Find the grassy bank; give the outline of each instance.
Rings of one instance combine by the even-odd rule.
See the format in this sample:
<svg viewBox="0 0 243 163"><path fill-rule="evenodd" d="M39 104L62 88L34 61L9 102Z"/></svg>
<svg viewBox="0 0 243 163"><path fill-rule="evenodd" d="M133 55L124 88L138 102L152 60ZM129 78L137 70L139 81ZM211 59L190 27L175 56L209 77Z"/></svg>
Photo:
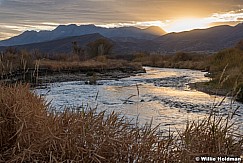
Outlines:
<svg viewBox="0 0 243 163"><path fill-rule="evenodd" d="M59 71L76 70L91 71L92 69L97 71L100 70L100 71L104 70L124 70L128 69L133 70L142 70L142 65L138 63L129 62L124 60L114 59L109 59L105 56L99 56L101 57L96 57L96 58L85 61L68 61L48 60L40 60L39 63L40 68L44 68L48 69L52 71Z"/></svg>
<svg viewBox="0 0 243 163"><path fill-rule="evenodd" d="M217 92L222 92L229 93L229 95L237 96L237 100L243 102L243 49L243 41L239 43L233 48L227 49L226 49L217 53L217 54L213 55L209 63L210 63L210 67L209 72L212 79L209 83L204 84L204 86L209 87L210 90L215 89L219 91Z"/></svg>
<svg viewBox="0 0 243 163"><path fill-rule="evenodd" d="M0 81L10 83L21 82L37 83L48 82L58 82L72 80L87 80L91 74L97 73L102 73L102 77L100 78L105 79L104 74L108 73L113 72L113 77L118 76L119 79L119 72L123 74L121 76L128 76L138 72L145 72L141 64L127 61L119 59L110 59L105 55L100 55L92 57L86 57L86 59L76 54L62 54L48 55L30 52L23 50L18 51L11 48L1 54L0 59ZM66 74L73 74L73 77L66 76ZM95 75L99 80L99 74ZM56 76L57 80L51 76ZM46 78L49 80L43 80L43 78ZM85 74L83 75L77 75L78 74ZM49 76L51 79L48 78Z"/></svg>
<svg viewBox="0 0 243 163"><path fill-rule="evenodd" d="M208 70L209 66L209 63L206 61L210 60L211 56L211 55L206 54L188 53L183 52L179 52L175 54L160 55L144 53L139 53L134 55L133 61L142 63L142 65L147 66L157 67L168 68L178 68L189 69L204 70Z"/></svg>
<svg viewBox="0 0 243 163"><path fill-rule="evenodd" d="M188 53L180 52L176 54L168 55L154 55L143 53L136 54L133 59L135 61L140 63L145 66L152 66L166 68L180 68L201 70L209 72L209 77L213 78L210 82L204 83L197 83L190 86L204 92L211 94L224 95L236 96L236 100L243 102L243 45L243 41L240 41L235 47L223 50L217 53L213 54L204 54Z"/></svg>
<svg viewBox="0 0 243 163"><path fill-rule="evenodd" d="M234 127L230 120L231 115L226 119L222 117L217 117L213 114L202 121L190 122L185 126L185 130L165 136L158 134L157 129L150 126L138 127L139 125L133 124L115 113L96 112L87 108L79 108L67 109L63 112L56 112L50 109L44 100L36 95L30 92L28 86L19 85L17 86L0 86L0 162L99 162L193 162L196 156L239 156L243 154L243 138Z"/></svg>

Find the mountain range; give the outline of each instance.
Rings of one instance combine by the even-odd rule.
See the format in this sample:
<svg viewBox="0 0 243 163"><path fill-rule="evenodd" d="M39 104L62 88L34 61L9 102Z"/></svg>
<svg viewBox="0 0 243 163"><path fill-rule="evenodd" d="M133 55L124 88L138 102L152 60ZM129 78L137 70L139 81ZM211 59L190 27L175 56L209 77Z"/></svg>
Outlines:
<svg viewBox="0 0 243 163"><path fill-rule="evenodd" d="M206 29L197 29L190 31L175 33L170 33L166 34L166 32L160 28L152 26L145 29L142 29L134 27L130 27L108 28L98 27L94 25L82 25L78 26L73 24L71 25L61 25L51 31L27 31L19 35L6 40L0 41L0 50L4 50L7 46L14 46L19 49L28 49L26 50L38 49L43 52L49 53L66 52L70 52L73 40L77 42L79 46L84 47L89 43L101 38L108 40L114 44L113 52L117 54L129 54L144 51L158 53L173 53L178 51L197 52L215 52L225 48L231 47L241 40L243 40L243 23L233 26L226 25L213 27Z"/></svg>
<svg viewBox="0 0 243 163"><path fill-rule="evenodd" d="M6 40L0 41L0 46L8 46L21 45L35 43L43 42L48 41L60 39L68 37L85 35L90 34L98 33L108 38L125 37L132 37L138 39L143 39L148 40L153 39L166 33L166 32L161 29L161 28L153 26L145 29L141 29L136 27L126 27L112 28L108 28L98 27L94 25L82 25L78 26L74 24L69 24L71 25L61 25L59 26L55 29L51 31L26 31L19 35Z"/></svg>

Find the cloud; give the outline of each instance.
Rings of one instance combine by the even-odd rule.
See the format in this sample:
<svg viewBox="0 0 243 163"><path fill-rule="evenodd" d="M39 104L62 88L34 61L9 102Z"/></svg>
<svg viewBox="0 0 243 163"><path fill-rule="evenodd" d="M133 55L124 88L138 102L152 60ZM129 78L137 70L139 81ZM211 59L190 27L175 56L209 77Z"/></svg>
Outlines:
<svg viewBox="0 0 243 163"><path fill-rule="evenodd" d="M117 27L132 26L140 27L142 28L152 26L157 26L162 27L166 26L166 22L168 21L161 22L163 21L150 21L140 22L130 21L132 22L121 23L117 23L103 24L99 25L98 23L98 26L110 28Z"/></svg>
<svg viewBox="0 0 243 163"><path fill-rule="evenodd" d="M243 11L241 8L240 10L225 12L227 13L216 13L212 15L213 16L209 18L212 19L214 23L215 22L235 22L243 20Z"/></svg>
<svg viewBox="0 0 243 163"><path fill-rule="evenodd" d="M211 26L220 25L228 24L229 25L235 25L239 23L242 23L243 21L243 11L241 8L240 10L225 12L227 13L216 13L212 15L212 16L207 19L212 21L211 22L210 24Z"/></svg>
<svg viewBox="0 0 243 163"><path fill-rule="evenodd" d="M234 20L240 21L243 7L242 0L222 0L218 1L206 0L202 1L188 0L131 0L59 0L0 0L0 24L5 25L5 30L1 29L1 34L5 32L10 33L17 34L22 32L22 30L31 29L40 30L44 28L49 29L53 28L59 24L68 24L72 23L81 24L90 24L92 23L100 25L120 25L133 24L138 26L142 25L146 26L150 24L160 24L162 27L167 20L173 21L178 19L192 16L202 18L212 17L217 21L223 21L225 18L228 21ZM235 13L227 13L230 11L235 11ZM49 24L45 24L45 22L49 22ZM16 26L19 28L12 28Z"/></svg>

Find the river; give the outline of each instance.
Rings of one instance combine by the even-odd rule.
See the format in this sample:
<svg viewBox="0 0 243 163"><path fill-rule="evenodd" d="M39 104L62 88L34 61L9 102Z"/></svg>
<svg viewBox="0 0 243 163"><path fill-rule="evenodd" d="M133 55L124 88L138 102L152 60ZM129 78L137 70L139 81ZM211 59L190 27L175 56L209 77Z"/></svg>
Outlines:
<svg viewBox="0 0 243 163"><path fill-rule="evenodd" d="M89 106L93 108L97 106L98 110L107 110L107 112L113 111L118 112L133 120L139 119L140 124L150 123L152 118L153 126L160 124L162 130L174 130L184 128L187 120L197 120L204 117L209 113L212 107L221 101L223 97L211 95L205 93L190 89L188 83L207 81L211 79L204 77L205 73L200 71L184 69L177 69L159 68L145 67L147 73L142 73L132 77L115 80L103 80L97 81L97 85L86 85L84 81L63 82L50 84L45 89L35 89L36 93L45 97L47 101L51 101L52 106L61 110L65 107ZM236 113L235 117L235 121L243 123L243 105L234 101L233 105L230 98L226 98L219 108L218 107L219 114L226 115L231 112L235 108L240 107ZM241 129L243 128L241 123Z"/></svg>

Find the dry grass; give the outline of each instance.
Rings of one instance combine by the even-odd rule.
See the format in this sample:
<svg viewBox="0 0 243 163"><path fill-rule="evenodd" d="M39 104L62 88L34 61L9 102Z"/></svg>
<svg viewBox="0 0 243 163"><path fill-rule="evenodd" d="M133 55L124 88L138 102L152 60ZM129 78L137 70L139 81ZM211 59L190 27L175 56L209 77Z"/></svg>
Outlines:
<svg viewBox="0 0 243 163"><path fill-rule="evenodd" d="M79 69L83 70L88 69L92 70L93 69L115 69L130 68L134 68L134 70L138 70L142 69L142 68L141 64L137 63L134 63L123 60L108 59L104 57L100 56L95 59L93 59L85 61L64 61L46 60L41 60L40 63L40 67L43 68L47 68L54 71L59 71L71 69Z"/></svg>
<svg viewBox="0 0 243 163"><path fill-rule="evenodd" d="M227 89L233 88L235 85L236 80L238 83L239 84L243 84L243 50L242 50L235 48L230 48L232 49L227 49L220 52L214 55L212 59L211 58L211 63L210 70L213 74L213 82L218 83L221 77L221 75L224 69L225 69L224 76L228 78L224 83L222 86Z"/></svg>
<svg viewBox="0 0 243 163"><path fill-rule="evenodd" d="M29 68L34 66L34 63L33 56L30 55L27 51L23 50L18 52L9 51L5 52L6 53L0 55L0 76L2 76L8 74L14 73L15 71L22 70L26 70Z"/></svg>
<svg viewBox="0 0 243 163"><path fill-rule="evenodd" d="M93 72L93 71L97 72L120 71L127 73L143 70L142 65L138 63L134 63L123 60L113 59L108 59L105 55L93 57L92 59L84 60L80 60L79 56L74 54L56 54L53 56L49 56L43 55L37 52L28 52L24 50L18 51L15 49L9 48L11 49L7 50L0 55L0 82L14 83L19 81L24 82L38 84L38 78L41 76L53 75L53 73L58 74L67 73L80 73Z"/></svg>
<svg viewBox="0 0 243 163"><path fill-rule="evenodd" d="M152 55L140 53L135 55L134 57L134 61L137 62L141 62L143 65L148 66L162 67L171 68L180 68L193 69L204 70L208 68L208 62L207 62L210 57L209 55L201 54L187 53L179 52L179 53L168 55Z"/></svg>
<svg viewBox="0 0 243 163"><path fill-rule="evenodd" d="M200 121L196 122L191 122L186 125L186 129L180 135L181 144L179 146L181 154L180 155L180 159L183 162L189 162L194 159L198 156L210 156L214 157L223 156L241 156L243 149L243 139L242 135L236 135L238 129L235 127L234 123L228 122L229 118L218 117L214 115L212 115Z"/></svg>
<svg viewBox="0 0 243 163"><path fill-rule="evenodd" d="M216 120L214 116L208 118L197 123L193 122L188 124L185 131L174 137L171 133L168 137L163 137L157 134L157 128L151 128L150 124L142 127L136 124L132 124L123 117L115 113L96 112L95 110L80 108L73 110L66 110L62 112L51 111L43 99L30 92L28 86L17 85L19 86L0 86L0 162L98 162L180 162L189 162L194 160L194 156L203 154L208 155L233 155L238 156L242 154L242 135L234 135L235 132L231 132L232 127L220 118Z"/></svg>
<svg viewBox="0 0 243 163"><path fill-rule="evenodd" d="M160 141L155 133L156 129L149 127L140 128L134 124L134 126L116 114L112 113L106 116L105 112L97 113L93 110L67 110L61 113L51 112L47 112L47 106L41 98L29 92L27 86L19 86L17 87L1 87L1 92L5 92L5 94L1 93L1 115L0 132L1 130L0 159L1 162L33 162L37 161L52 162L73 161L88 162L131 162L135 161L144 162L156 161L168 159L168 154L164 153L168 151L168 147L171 139Z"/></svg>
<svg viewBox="0 0 243 163"><path fill-rule="evenodd" d="M243 102L243 54L242 45L238 44L239 46L240 47L236 46L235 48L226 49L219 52L212 57L210 61L210 71L212 80L208 84L211 88L216 88L221 87L219 88L227 91L225 92L232 92L233 95L237 95L237 100Z"/></svg>

